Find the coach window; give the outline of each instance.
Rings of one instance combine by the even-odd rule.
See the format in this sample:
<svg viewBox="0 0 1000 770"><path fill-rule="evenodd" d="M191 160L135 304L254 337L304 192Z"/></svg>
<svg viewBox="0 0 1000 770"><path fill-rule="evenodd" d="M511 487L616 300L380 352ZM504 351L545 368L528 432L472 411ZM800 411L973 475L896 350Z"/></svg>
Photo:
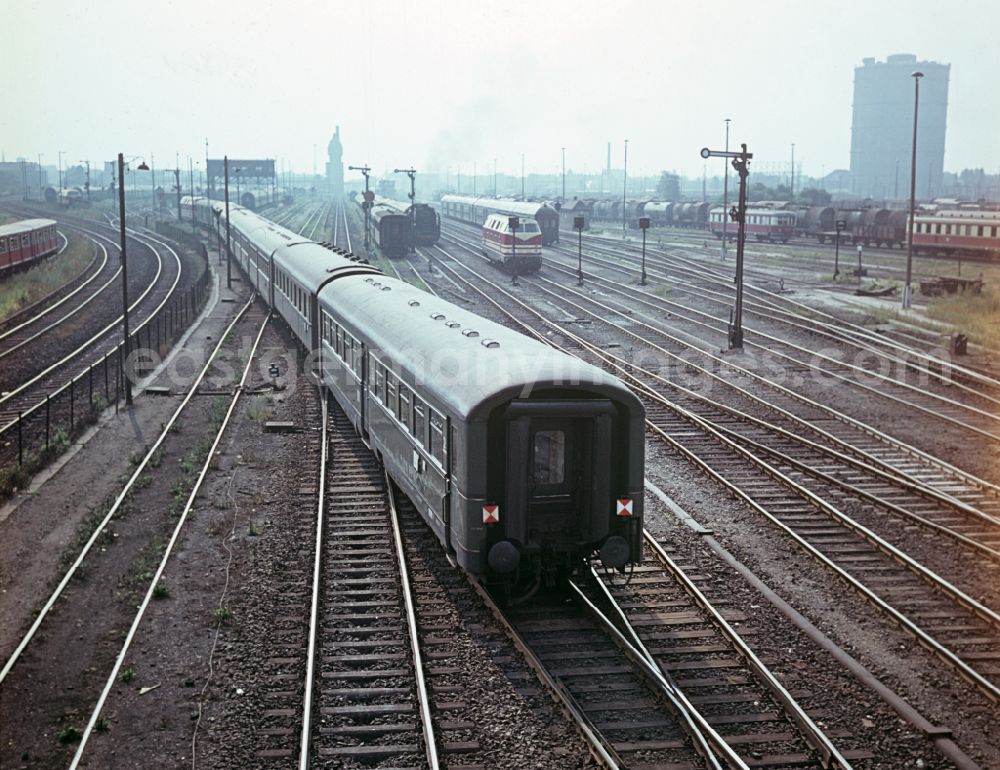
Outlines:
<svg viewBox="0 0 1000 770"><path fill-rule="evenodd" d="M427 442L426 433L425 405L418 396L414 394L413 399L413 433L419 445L425 446Z"/></svg>
<svg viewBox="0 0 1000 770"><path fill-rule="evenodd" d="M563 431L553 430L535 432L533 450L533 476L536 484L560 484L564 482L565 468L565 435Z"/></svg>
<svg viewBox="0 0 1000 770"><path fill-rule="evenodd" d="M428 449L434 459L444 467L445 463L445 423L442 415L432 408L430 408L430 423L429 444Z"/></svg>
<svg viewBox="0 0 1000 770"><path fill-rule="evenodd" d="M372 359L374 371L373 376L370 380L370 384L372 392L376 399L383 401L385 396L384 391L385 371L383 365Z"/></svg>
<svg viewBox="0 0 1000 770"><path fill-rule="evenodd" d="M0 254L6 254L7 252L7 245L6 240L0 240Z"/></svg>
<svg viewBox="0 0 1000 770"><path fill-rule="evenodd" d="M978 226L978 231L977 233L978 237L983 237L984 231L984 227L981 225Z"/></svg>
<svg viewBox="0 0 1000 770"><path fill-rule="evenodd" d="M397 406L396 395L397 382L395 374L387 370L386 373L386 393L385 404L391 413L395 414Z"/></svg>
<svg viewBox="0 0 1000 770"><path fill-rule="evenodd" d="M397 416L399 420L408 431L410 428L410 389L404 384L400 382L399 389L399 396Z"/></svg>

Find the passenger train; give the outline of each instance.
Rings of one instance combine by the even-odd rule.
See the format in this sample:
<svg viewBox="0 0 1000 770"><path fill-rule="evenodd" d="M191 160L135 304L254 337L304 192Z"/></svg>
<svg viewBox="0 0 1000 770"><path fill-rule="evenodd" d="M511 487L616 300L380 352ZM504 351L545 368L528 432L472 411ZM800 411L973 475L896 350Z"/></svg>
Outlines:
<svg viewBox="0 0 1000 770"><path fill-rule="evenodd" d="M796 217L794 212L767 209L747 208L744 232L746 238L754 237L759 241L780 241L785 244L794 233ZM709 214L709 224L711 232L719 239L723 238L724 228L727 240L736 240L738 233L739 223L731 220L728 211L720 207L711 210Z"/></svg>
<svg viewBox="0 0 1000 770"><path fill-rule="evenodd" d="M323 383L458 564L472 574L508 585L538 586L574 569L594 553L610 568L621 569L640 560L643 513L644 411L638 398L616 378L595 367L388 276L357 257L308 240L236 205L229 213L235 257L264 301L286 321L298 341L317 358L316 370ZM225 232L226 213L219 202L191 201L193 207L213 210L198 218Z"/></svg>
<svg viewBox="0 0 1000 770"><path fill-rule="evenodd" d="M55 252L58 248L57 223L49 219L28 219L0 226L0 275L18 266L27 265Z"/></svg>

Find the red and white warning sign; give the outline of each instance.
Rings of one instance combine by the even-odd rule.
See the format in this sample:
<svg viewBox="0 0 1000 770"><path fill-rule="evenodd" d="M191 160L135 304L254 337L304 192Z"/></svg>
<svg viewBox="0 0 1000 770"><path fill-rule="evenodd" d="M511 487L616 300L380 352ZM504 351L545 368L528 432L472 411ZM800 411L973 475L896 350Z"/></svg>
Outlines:
<svg viewBox="0 0 1000 770"><path fill-rule="evenodd" d="M633 515L633 500L629 498L621 498L616 500L616 515L620 517L628 517Z"/></svg>
<svg viewBox="0 0 1000 770"><path fill-rule="evenodd" d="M483 515L483 524L494 524L499 523L499 505L494 504L492 505L484 505L482 509Z"/></svg>

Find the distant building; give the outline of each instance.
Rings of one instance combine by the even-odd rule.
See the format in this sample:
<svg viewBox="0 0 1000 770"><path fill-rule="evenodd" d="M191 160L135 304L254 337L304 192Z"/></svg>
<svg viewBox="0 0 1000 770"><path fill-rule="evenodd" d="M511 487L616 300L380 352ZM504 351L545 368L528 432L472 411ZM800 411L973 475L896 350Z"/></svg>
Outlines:
<svg viewBox="0 0 1000 770"><path fill-rule="evenodd" d="M339 126L337 126L333 137L328 145L328 161L326 165L326 175L329 189L332 196L341 198L344 194L344 176L342 156L343 148L340 139Z"/></svg>
<svg viewBox="0 0 1000 770"><path fill-rule="evenodd" d="M0 194L16 195L26 199L41 199L42 195L41 190L48 185L48 172L44 167L40 167L34 162L20 159L12 162L0 162Z"/></svg>
<svg viewBox="0 0 1000 770"><path fill-rule="evenodd" d="M942 188L948 92L950 65L917 60L914 54L894 54L881 63L872 58L864 58L862 66L855 68L851 155L852 195L863 198L905 198L909 196L914 102L914 71L922 71L918 121L916 191L917 197L927 199L939 194Z"/></svg>

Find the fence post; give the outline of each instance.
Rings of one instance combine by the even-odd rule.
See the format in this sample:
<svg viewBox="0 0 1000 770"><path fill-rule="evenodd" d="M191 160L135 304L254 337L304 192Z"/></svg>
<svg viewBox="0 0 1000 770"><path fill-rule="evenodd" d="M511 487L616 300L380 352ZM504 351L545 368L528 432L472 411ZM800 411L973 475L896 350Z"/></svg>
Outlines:
<svg viewBox="0 0 1000 770"><path fill-rule="evenodd" d="M106 353L103 360L104 379L105 391L105 401L109 401L110 399L109 379L108 368L108 354Z"/></svg>
<svg viewBox="0 0 1000 770"><path fill-rule="evenodd" d="M18 463L19 467L23 465L23 447L22 424L22 411L19 409L18 414L17 428L18 442Z"/></svg>
<svg viewBox="0 0 1000 770"><path fill-rule="evenodd" d="M72 436L74 427L75 395L75 386L74 388L75 379L71 377L70 384L70 428L69 435Z"/></svg>
<svg viewBox="0 0 1000 770"><path fill-rule="evenodd" d="M156 317L156 330L157 350L159 350L161 342L160 343L161 338L160 331L160 317L159 313Z"/></svg>
<svg viewBox="0 0 1000 770"><path fill-rule="evenodd" d="M92 409L93 405L93 364L91 363L89 367L88 374L88 407Z"/></svg>
<svg viewBox="0 0 1000 770"><path fill-rule="evenodd" d="M122 383L121 372L122 374L122 365L120 351L119 351L116 374L116 384L115 411L117 416L119 408L120 390Z"/></svg>
<svg viewBox="0 0 1000 770"><path fill-rule="evenodd" d="M50 395L46 393L45 406L45 447L48 451L50 436Z"/></svg>

